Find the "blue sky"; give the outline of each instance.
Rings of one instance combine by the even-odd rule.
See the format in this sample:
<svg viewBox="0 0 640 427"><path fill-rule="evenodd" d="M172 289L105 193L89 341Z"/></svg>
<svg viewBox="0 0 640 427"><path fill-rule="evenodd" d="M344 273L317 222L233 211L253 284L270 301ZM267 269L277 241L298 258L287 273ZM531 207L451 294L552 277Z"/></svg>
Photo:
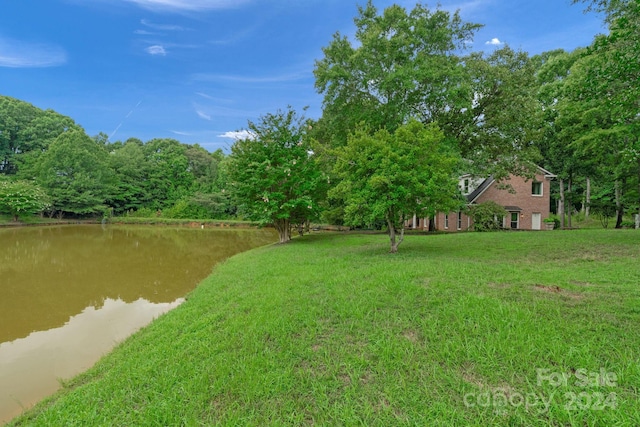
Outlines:
<svg viewBox="0 0 640 427"><path fill-rule="evenodd" d="M367 1L335 0L3 0L0 16L0 94L18 98L43 109L52 109L72 118L92 136L104 131L112 141L136 137L144 141L154 138L173 138L188 144L198 143L210 151L220 148L228 152L236 131L246 128L247 120L257 120L261 115L291 106L299 110L308 105L307 117L320 117L322 97L314 91L313 62L322 57L321 47L327 46L336 30L352 39L357 6ZM583 5L571 5L569 0L440 0L441 8L453 11L459 9L464 20L483 24L470 49L489 51L505 43L533 54L557 48L569 50L590 44L595 34L606 32L600 16L583 13ZM374 4L381 10L394 2L411 9L417 1L375 0ZM428 7L435 8L437 2L424 2Z"/></svg>

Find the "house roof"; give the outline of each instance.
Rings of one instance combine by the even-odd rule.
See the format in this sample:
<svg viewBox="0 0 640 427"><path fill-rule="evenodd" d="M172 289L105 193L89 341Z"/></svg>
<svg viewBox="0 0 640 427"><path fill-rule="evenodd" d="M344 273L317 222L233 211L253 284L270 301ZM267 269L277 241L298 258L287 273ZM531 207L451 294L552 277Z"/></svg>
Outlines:
<svg viewBox="0 0 640 427"><path fill-rule="evenodd" d="M555 178L558 176L554 174L543 168L539 166L536 167L544 174L545 178Z"/></svg>
<svg viewBox="0 0 640 427"><path fill-rule="evenodd" d="M472 192L466 196L467 202L468 203L473 203L491 184L495 181L493 176L492 175L487 178Z"/></svg>

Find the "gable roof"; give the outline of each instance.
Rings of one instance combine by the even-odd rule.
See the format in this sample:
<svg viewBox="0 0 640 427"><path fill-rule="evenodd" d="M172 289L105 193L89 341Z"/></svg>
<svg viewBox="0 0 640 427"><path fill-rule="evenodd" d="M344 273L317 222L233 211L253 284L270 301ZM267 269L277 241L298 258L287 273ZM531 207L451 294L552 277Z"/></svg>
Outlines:
<svg viewBox="0 0 640 427"><path fill-rule="evenodd" d="M474 202L495 180L493 176L494 175L492 175L487 178L472 192L466 196L467 202L469 204Z"/></svg>

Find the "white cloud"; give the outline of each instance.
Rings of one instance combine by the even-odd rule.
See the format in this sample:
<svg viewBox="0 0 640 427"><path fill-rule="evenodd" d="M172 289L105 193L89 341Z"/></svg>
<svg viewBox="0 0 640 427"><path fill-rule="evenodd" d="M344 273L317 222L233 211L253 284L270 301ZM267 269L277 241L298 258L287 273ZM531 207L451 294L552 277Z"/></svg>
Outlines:
<svg viewBox="0 0 640 427"><path fill-rule="evenodd" d="M151 28L155 30L172 31L182 31L186 30L182 26L170 24L159 24L153 23L145 19L141 19L140 23L145 26Z"/></svg>
<svg viewBox="0 0 640 427"><path fill-rule="evenodd" d="M150 46L145 49L149 54L153 55L157 55L166 56L166 51L164 47L160 45L154 45Z"/></svg>
<svg viewBox="0 0 640 427"><path fill-rule="evenodd" d="M124 0L126 1L147 9L158 11L189 11L191 12L209 10L235 8L249 2L251 0Z"/></svg>
<svg viewBox="0 0 640 427"><path fill-rule="evenodd" d="M187 132L171 130L171 132L177 135L184 136L191 136L194 134Z"/></svg>
<svg viewBox="0 0 640 427"><path fill-rule="evenodd" d="M0 38L0 67L19 68L37 68L59 66L67 62L67 54L63 49L57 46L48 44L29 43L16 40Z"/></svg>
<svg viewBox="0 0 640 427"><path fill-rule="evenodd" d="M489 45L498 46L505 44L502 42L497 38L493 38L489 41L485 42L486 45Z"/></svg>
<svg viewBox="0 0 640 427"><path fill-rule="evenodd" d="M196 110L196 113L199 117L209 121L211 120L211 116L200 110Z"/></svg>
<svg viewBox="0 0 640 427"><path fill-rule="evenodd" d="M235 139L233 140L250 139L254 139L255 135L251 132L247 130L243 130L239 131L230 131L223 133L225 134L218 135L218 137L224 138Z"/></svg>

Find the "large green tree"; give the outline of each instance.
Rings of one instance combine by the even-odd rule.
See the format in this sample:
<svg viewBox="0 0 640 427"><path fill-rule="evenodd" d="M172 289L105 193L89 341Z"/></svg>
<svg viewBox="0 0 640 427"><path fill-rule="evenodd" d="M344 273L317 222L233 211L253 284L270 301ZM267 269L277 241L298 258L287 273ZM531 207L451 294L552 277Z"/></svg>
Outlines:
<svg viewBox="0 0 640 427"><path fill-rule="evenodd" d="M112 144L107 147L109 154L109 165L115 175L115 188L108 202L117 215L130 210L137 210L151 204L151 198L149 186L149 182L150 166L146 159L142 141L133 138L128 140L123 144Z"/></svg>
<svg viewBox="0 0 640 427"><path fill-rule="evenodd" d="M52 211L56 213L61 217L66 213L81 215L97 213L103 210L112 190L113 178L112 172L108 165L108 154L105 147L95 142L81 130L70 130L59 135L51 144L46 152L42 154L36 168L37 181L51 197Z"/></svg>
<svg viewBox="0 0 640 427"><path fill-rule="evenodd" d="M337 32L328 46L322 49L325 57L315 63L316 88L324 97L323 126L329 127L328 137L332 146L344 145L348 135L363 121L372 129L386 128L390 133L406 122L409 117L415 117L424 122L431 122L452 109L458 111L467 105L468 93L459 93L466 78L463 60L458 54L481 25L463 22L457 12L452 14L443 10L432 11L419 4L409 12L397 5L386 8L381 15L370 0L364 7L360 7L356 20L355 44Z"/></svg>
<svg viewBox="0 0 640 427"><path fill-rule="evenodd" d="M12 175L17 173L23 163L35 163L35 158L42 153L56 137L67 130L79 128L72 119L50 110L42 110L26 102L13 98L0 95L0 174Z"/></svg>
<svg viewBox="0 0 640 427"><path fill-rule="evenodd" d="M382 220L386 223L390 239L390 252L396 253L404 237L404 223L417 211L422 215L432 215L439 211L449 211L459 208L462 203L457 187L458 182L454 175L460 159L445 142L444 134L433 124L425 126L414 119L398 128L392 133L383 128L373 134L361 128L350 136L347 145L336 150L336 170L342 181L330 191L331 195L340 197L346 201L345 222L351 225L370 225Z"/></svg>
<svg viewBox="0 0 640 427"><path fill-rule="evenodd" d="M323 51L324 57L315 64L316 89L324 95L323 111L316 137L326 145L333 147L344 145L348 136L362 121L372 130L384 128L391 132L413 118L425 123L437 123L447 138L454 142L460 153L479 174L491 173L499 179L513 172L522 172L522 167L537 159L536 141L539 117L536 96L535 64L525 52L515 51L507 46L489 54L475 53L463 56L466 47L480 25L462 21L459 14L437 9L433 11L418 3L410 12L397 5L388 7L380 15L372 2L368 2L355 19L356 30L355 43L338 33Z"/></svg>
<svg viewBox="0 0 640 427"><path fill-rule="evenodd" d="M282 244L291 239L291 224L302 219L313 219L318 213L318 201L322 194L322 175L316 163L306 134L309 126L306 119L290 107L285 111L280 111L262 116L258 122L248 122L249 137L236 141L232 146L229 166L230 190L237 201L239 210L253 220L265 224L273 224L279 233L279 239Z"/></svg>
<svg viewBox="0 0 640 427"><path fill-rule="evenodd" d="M146 142L143 147L148 166L148 179L147 188L153 209L160 209L171 206L183 197L191 194L191 189L194 182L194 176L189 170L189 159L186 154L187 146L174 139L158 138Z"/></svg>

